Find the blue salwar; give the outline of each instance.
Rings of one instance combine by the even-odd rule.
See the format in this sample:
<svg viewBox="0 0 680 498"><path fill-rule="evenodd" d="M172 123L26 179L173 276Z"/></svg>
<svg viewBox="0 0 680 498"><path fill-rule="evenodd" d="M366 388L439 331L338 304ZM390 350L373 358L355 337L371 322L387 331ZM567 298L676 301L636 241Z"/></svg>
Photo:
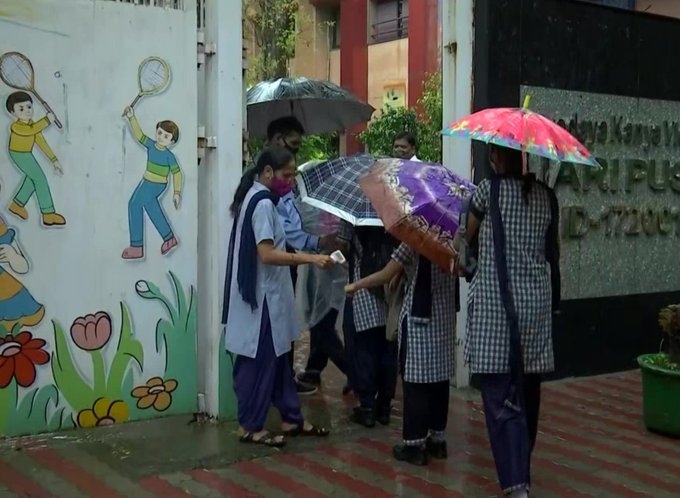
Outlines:
<svg viewBox="0 0 680 498"><path fill-rule="evenodd" d="M234 388L238 403L238 418L240 426L248 432L258 432L263 429L271 404L279 410L283 422L297 425L303 423L300 403L297 393L294 378L290 374L287 355L276 356L273 345L271 321L269 315L267 301L264 302L257 354L255 358L249 358L245 356L238 356L235 362L233 372Z"/></svg>

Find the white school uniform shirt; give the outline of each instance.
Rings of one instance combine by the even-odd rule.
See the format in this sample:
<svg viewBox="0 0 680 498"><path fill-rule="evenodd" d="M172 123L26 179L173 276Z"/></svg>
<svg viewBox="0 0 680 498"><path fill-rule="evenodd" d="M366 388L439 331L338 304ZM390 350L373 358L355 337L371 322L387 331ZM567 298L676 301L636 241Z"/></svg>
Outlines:
<svg viewBox="0 0 680 498"><path fill-rule="evenodd" d="M238 269L238 258L245 211L251 199L256 193L267 189L263 184L256 182L246 195L237 223L233 268L230 289L229 313L225 331L225 345L227 350L235 354L252 358L256 357L262 321L263 304L266 298L271 325L274 348L277 358L290 351L291 343L298 338L301 329L295 309L295 300L290 270L287 266L266 265L257 257L257 271L256 292L257 308L253 311L250 305L244 301L239 291L237 279ZM252 221L256 245L266 240L273 240L275 250L286 251L286 241L284 229L274 204L267 198L259 202L253 212Z"/></svg>

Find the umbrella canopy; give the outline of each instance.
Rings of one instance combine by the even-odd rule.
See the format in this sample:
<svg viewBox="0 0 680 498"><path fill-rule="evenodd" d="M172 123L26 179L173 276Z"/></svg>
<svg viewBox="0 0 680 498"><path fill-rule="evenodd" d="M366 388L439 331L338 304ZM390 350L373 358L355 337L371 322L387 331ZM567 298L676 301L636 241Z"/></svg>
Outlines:
<svg viewBox="0 0 680 498"><path fill-rule="evenodd" d="M385 227L392 235L446 271L450 271L455 254L454 243L464 199L471 195L475 187L472 183L456 175L441 165L393 159L377 160L371 171L360 179L360 185L381 217Z"/></svg>
<svg viewBox="0 0 680 498"><path fill-rule="evenodd" d="M480 111L451 124L444 130L443 134L468 138L520 150L556 161L582 164L599 168L600 166L584 145L583 145L567 131L552 121L528 109L529 97L526 97L523 108L493 108Z"/></svg>
<svg viewBox="0 0 680 498"><path fill-rule="evenodd" d="M298 194L295 200L295 204L299 212L304 231L322 237L328 235L337 233L340 225L340 219L334 215L303 202ZM320 160L312 160L298 167L298 172L301 173L309 170L325 162Z"/></svg>
<svg viewBox="0 0 680 498"><path fill-rule="evenodd" d="M355 125L369 121L375 109L346 90L328 81L312 80L305 78L281 78L276 80L260 82L247 91L247 127L250 134L256 136L266 136L267 128L270 122L282 117L293 116L299 120L308 135L345 130Z"/></svg>
<svg viewBox="0 0 680 498"><path fill-rule="evenodd" d="M359 154L354 156L344 157L318 164L302 170L298 176L298 186L302 201L348 222L355 226L384 226L371 203L359 186L359 177L368 171L375 162L376 157L366 154Z"/></svg>

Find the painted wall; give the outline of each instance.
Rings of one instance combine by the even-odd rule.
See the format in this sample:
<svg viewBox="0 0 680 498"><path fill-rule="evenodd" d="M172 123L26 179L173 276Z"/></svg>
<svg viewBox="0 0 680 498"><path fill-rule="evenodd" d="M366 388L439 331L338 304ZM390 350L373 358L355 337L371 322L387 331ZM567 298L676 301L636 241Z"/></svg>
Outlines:
<svg viewBox="0 0 680 498"><path fill-rule="evenodd" d="M383 100L387 91L394 89L404 93L404 98L408 93L408 64L409 42L407 38L368 46L368 103L378 110L383 109ZM408 98L405 102L408 106Z"/></svg>
<svg viewBox="0 0 680 498"><path fill-rule="evenodd" d="M340 53L340 49L335 49L330 52L330 81L340 85L341 76Z"/></svg>
<svg viewBox="0 0 680 498"><path fill-rule="evenodd" d="M35 0L28 2L0 0L0 54L5 54L1 72L14 87L27 85L28 65L12 52L21 52L32 64L36 87L28 90L33 102L33 121L28 121L27 99L5 83L0 83L0 143L7 144L13 127L13 140L0 151L0 393L0 434L18 434L78 426L89 427L196 410L196 260L197 172L196 149L196 19L194 10L182 11L90 0ZM138 70L146 90L162 85L166 68L170 72L166 88L159 94L140 98L133 111L146 137L136 140L133 113L122 111L139 95ZM44 128L31 147L36 125ZM139 256L143 236L144 258L124 259ZM151 56L158 57L141 66L142 61ZM148 156L153 163L146 174ZM4 108L9 97L11 112Z"/></svg>

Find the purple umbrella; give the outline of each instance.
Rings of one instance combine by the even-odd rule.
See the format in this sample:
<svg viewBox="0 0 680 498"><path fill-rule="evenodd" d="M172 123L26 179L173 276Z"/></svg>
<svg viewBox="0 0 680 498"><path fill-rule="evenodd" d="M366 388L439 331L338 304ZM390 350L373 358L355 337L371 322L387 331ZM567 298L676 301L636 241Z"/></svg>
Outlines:
<svg viewBox="0 0 680 498"><path fill-rule="evenodd" d="M446 271L450 271L452 260L455 254L454 240L464 199L472 193L475 187L471 182L456 175L441 165L407 161L396 159L383 159L377 161L367 174L361 177L360 185L382 220L386 229L399 240L406 243L414 250L423 255Z"/></svg>

